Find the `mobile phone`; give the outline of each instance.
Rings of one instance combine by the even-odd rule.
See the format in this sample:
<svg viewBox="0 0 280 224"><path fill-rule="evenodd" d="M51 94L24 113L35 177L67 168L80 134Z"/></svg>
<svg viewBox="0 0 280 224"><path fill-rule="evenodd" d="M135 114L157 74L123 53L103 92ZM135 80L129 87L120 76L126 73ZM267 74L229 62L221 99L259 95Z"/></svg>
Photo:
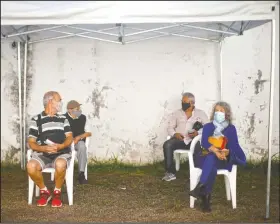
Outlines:
<svg viewBox="0 0 280 224"><path fill-rule="evenodd" d="M44 142L48 145L53 145L56 144L48 139Z"/></svg>
<svg viewBox="0 0 280 224"><path fill-rule="evenodd" d="M188 134L192 134L196 131L193 129L192 129L188 131Z"/></svg>

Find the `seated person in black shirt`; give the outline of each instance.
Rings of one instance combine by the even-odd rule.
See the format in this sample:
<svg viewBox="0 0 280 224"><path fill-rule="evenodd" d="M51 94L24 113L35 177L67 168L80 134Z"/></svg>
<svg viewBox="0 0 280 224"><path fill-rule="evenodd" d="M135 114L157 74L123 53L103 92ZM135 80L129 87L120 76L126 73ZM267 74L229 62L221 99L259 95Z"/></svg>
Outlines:
<svg viewBox="0 0 280 224"><path fill-rule="evenodd" d="M70 124L71 129L73 134L74 142L77 153L79 171L79 175L78 179L80 184L86 184L87 182L84 175L85 169L87 162L87 157L85 141L86 138L91 136L91 132L87 131L89 130L87 124L86 116L81 112L80 106L81 104L74 100L72 100L68 102L67 107L67 112L65 115L67 118Z"/></svg>

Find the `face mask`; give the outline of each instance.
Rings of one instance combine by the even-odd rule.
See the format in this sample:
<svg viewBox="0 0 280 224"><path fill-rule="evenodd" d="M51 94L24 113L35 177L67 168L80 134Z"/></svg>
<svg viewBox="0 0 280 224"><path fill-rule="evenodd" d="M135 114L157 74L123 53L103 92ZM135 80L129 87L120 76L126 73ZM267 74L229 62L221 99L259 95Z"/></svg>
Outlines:
<svg viewBox="0 0 280 224"><path fill-rule="evenodd" d="M62 105L63 107L62 101L61 101L57 103L55 107L55 109L58 111L56 112L61 112L62 110Z"/></svg>
<svg viewBox="0 0 280 224"><path fill-rule="evenodd" d="M221 122L225 121L225 113L218 111L216 112L215 112L214 116L214 120L219 123L223 123Z"/></svg>
<svg viewBox="0 0 280 224"><path fill-rule="evenodd" d="M192 106L191 105L190 103L183 103L182 101L182 110L185 111Z"/></svg>
<svg viewBox="0 0 280 224"><path fill-rule="evenodd" d="M81 117L80 116L82 113L82 111L80 110L78 111L73 111L72 114L77 117Z"/></svg>

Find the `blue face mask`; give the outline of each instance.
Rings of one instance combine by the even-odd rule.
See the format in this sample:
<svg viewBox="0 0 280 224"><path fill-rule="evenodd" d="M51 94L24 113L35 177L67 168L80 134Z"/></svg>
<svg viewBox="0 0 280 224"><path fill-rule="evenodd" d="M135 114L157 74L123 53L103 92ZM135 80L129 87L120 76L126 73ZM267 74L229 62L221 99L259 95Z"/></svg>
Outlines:
<svg viewBox="0 0 280 224"><path fill-rule="evenodd" d="M82 113L82 111L80 110L76 111L73 111L72 114L78 118L79 118Z"/></svg>
<svg viewBox="0 0 280 224"><path fill-rule="evenodd" d="M225 113L218 111L216 112L215 112L214 116L214 120L219 123L221 123L225 121Z"/></svg>

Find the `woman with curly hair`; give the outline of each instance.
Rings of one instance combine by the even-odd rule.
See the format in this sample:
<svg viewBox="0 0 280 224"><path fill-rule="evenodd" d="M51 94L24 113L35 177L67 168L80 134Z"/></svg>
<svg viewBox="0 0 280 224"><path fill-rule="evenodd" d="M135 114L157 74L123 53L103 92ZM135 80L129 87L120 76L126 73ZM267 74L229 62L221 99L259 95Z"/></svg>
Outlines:
<svg viewBox="0 0 280 224"><path fill-rule="evenodd" d="M196 166L201 169L202 169L202 173L200 177L200 181L194 189L190 191L190 195L196 198L202 198L202 208L203 212L211 212L210 202L212 189L218 169L226 169L230 172L233 164L240 165L246 165L246 157L242 149L239 144L236 129L232 122L232 114L231 109L229 104L221 101L216 103L213 108L210 118L211 122L204 125L202 133L201 143L202 151L201 155L197 157Z"/></svg>

